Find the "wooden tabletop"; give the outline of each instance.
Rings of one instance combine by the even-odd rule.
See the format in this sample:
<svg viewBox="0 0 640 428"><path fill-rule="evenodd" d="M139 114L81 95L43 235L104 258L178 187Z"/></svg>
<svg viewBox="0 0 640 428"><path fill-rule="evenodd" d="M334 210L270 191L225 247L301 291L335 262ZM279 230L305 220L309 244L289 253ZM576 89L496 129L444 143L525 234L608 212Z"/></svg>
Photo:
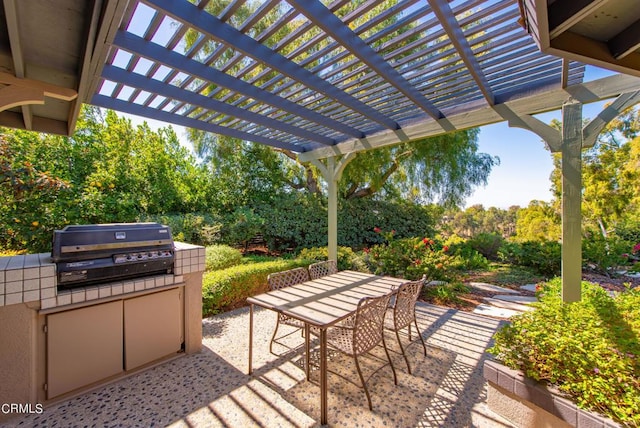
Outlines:
<svg viewBox="0 0 640 428"><path fill-rule="evenodd" d="M247 299L248 303L253 304L270 309L301 320L317 327L327 327L334 324L354 312L360 299L367 296L378 296L388 293L394 286L398 286L408 280L384 276L380 276L353 271L340 271L340 272L279 290L272 291L251 297Z"/></svg>

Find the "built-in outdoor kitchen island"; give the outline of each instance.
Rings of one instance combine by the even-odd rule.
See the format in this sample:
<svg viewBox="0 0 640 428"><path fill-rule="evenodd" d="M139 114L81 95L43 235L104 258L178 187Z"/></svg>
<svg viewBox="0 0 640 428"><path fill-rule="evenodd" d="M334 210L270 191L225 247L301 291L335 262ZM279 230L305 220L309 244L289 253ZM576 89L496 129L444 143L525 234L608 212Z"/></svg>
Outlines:
<svg viewBox="0 0 640 428"><path fill-rule="evenodd" d="M174 242L172 273L150 275L105 283L69 288L59 287L56 266L49 253L23 255L0 258L0 380L0 403L28 405L45 404L61 400L181 355L199 352L202 344L202 276L205 266L205 251L203 247ZM13 414L1 413L0 422L11 418Z"/></svg>

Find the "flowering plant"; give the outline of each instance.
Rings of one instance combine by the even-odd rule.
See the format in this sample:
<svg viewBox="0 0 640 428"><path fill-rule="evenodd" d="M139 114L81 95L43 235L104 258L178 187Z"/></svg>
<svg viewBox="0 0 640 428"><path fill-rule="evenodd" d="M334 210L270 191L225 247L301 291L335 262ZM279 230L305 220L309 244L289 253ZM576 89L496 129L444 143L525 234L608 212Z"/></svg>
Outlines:
<svg viewBox="0 0 640 428"><path fill-rule="evenodd" d="M386 232L376 227L373 231L380 234L385 238L386 244L376 245L369 249L365 249L365 258L371 270L377 274L383 274L415 280L425 276L427 280L450 280L455 279L456 258L449 253L449 247L429 237L400 239L394 240L395 231Z"/></svg>

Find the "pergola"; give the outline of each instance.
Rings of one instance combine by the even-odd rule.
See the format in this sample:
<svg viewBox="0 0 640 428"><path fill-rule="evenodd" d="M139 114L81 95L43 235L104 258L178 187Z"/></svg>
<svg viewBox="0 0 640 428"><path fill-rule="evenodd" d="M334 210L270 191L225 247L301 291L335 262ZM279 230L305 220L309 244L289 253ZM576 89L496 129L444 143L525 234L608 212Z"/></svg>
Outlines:
<svg viewBox="0 0 640 428"><path fill-rule="evenodd" d="M174 0L3 0L0 23L0 125L59 134L72 134L81 104L89 104L292 151L302 160L317 165L327 183L329 208L328 231L330 259L337 255L337 184L346 165L362 151L501 121L536 132L553 152L562 152L563 190L563 296L566 301L579 300L581 271L580 203L581 199L581 150L593 144L599 132L616 114L640 101L640 10L634 0L400 0L334 1L304 0L232 0L227 2ZM618 97L585 128L582 124L581 104ZM604 66L620 73L597 81L583 83L584 62ZM563 128L560 133L531 115L563 108Z"/></svg>

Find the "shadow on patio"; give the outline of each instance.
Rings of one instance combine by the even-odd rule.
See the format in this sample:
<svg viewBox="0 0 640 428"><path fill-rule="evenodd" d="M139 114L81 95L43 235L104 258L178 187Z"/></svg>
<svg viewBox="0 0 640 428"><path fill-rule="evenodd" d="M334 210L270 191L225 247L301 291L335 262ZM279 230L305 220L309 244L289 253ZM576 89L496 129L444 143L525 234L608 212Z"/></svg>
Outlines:
<svg viewBox="0 0 640 428"><path fill-rule="evenodd" d="M46 406L43 414L27 416L10 421L9 426L137 426L212 427L283 426L306 427L317 426L319 417L319 390L316 371L312 372L312 382L304 381L303 356L300 350L287 351L285 347L275 346L274 351L284 353L277 357L268 352L268 345L275 322L275 314L267 310L255 310L254 374L247 376L248 308L243 308L203 320L203 350L200 354L186 356L56 405ZM500 324L498 320L430 305L419 303L417 309L419 324L427 341L428 356L424 356L420 344L414 344L408 347L413 374L408 376L402 355L392 352L392 358L398 374L398 386L394 386L389 366L374 375L369 382L374 411L369 412L363 390L335 374L329 374L329 423L334 426L441 427L493 427L510 425L489 411L485 405L486 391L481 369L491 337ZM337 356L330 358L329 369L349 374L351 380L357 378L353 361ZM392 350L398 349L394 334L387 332L387 343ZM303 341L298 333L289 337L298 344Z"/></svg>

